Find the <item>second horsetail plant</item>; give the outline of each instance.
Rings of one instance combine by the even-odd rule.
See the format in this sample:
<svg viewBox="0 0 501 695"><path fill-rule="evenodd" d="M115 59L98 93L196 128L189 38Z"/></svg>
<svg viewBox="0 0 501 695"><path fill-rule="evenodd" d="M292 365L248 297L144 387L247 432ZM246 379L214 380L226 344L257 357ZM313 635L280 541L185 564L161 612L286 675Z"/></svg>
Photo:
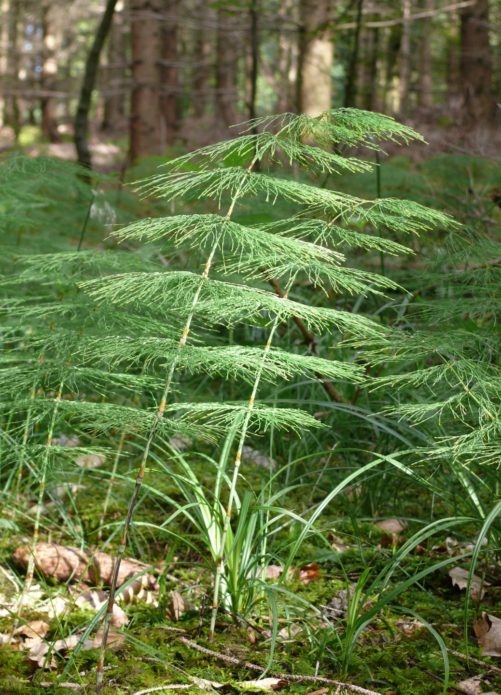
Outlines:
<svg viewBox="0 0 501 695"><path fill-rule="evenodd" d="M451 218L411 201L381 198L370 200L339 193L323 186L334 174L371 171L373 164L342 152L348 148L379 150L378 140L404 144L421 136L386 116L350 109L337 109L315 117L289 114L259 119L244 126L239 136L167 162L160 174L138 185L143 195L179 206L181 214L142 219L114 232L114 239L132 246L145 244L139 253L65 253L27 258L25 275L15 281L86 278L76 290L48 297L36 307L10 300L10 312L20 312L41 327L22 343L24 351L29 341L45 356L43 373L45 397L17 399L19 412L29 410L32 423L53 418L79 423L83 432L118 431L122 450L126 441L141 449L135 483L121 531L104 622L97 691L102 689L104 660L120 567L144 480L164 442L173 435L189 436L212 445L225 441L214 501L197 502L209 516L213 578L213 596L209 635L213 635L220 606L237 618L239 607L228 580L229 562L242 505L238 493L243 453L248 435L283 429L301 434L305 429L322 427L318 419L304 410L276 406L262 397L262 384L301 377L336 383L336 394L344 383L363 384L363 367L353 362L318 357L307 347L302 353L278 345L284 325L295 320L307 336L329 335L333 348L343 340L384 342L386 328L356 311L361 298L388 293L398 287L388 277L347 267L344 248L372 249L388 255L410 252L395 237L450 226ZM240 400L197 401L182 392L187 374L234 381L248 390ZM35 367L27 360L11 368L10 385L18 393L30 393ZM243 583L262 575L264 568L259 557L252 566L254 575L242 574ZM246 341L242 326L251 326L260 343ZM101 400L86 398L86 386L96 386ZM62 382L65 392L55 400L49 397ZM181 209L188 201L198 212L187 213ZM223 483L228 485L228 496L221 500ZM303 292L304 284L319 292Z"/></svg>

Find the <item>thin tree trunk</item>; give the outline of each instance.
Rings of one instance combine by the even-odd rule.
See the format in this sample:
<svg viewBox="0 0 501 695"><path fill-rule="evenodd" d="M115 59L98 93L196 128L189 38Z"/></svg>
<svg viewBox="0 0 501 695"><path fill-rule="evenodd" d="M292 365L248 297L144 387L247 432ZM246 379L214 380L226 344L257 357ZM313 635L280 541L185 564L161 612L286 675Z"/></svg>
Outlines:
<svg viewBox="0 0 501 695"><path fill-rule="evenodd" d="M163 126L162 139L165 144L170 145L175 141L176 133L179 127L179 108L178 89L179 85L177 64L178 58L178 43L177 4L176 0L167 0L166 9L169 16L162 26L162 86L161 107L163 118Z"/></svg>
<svg viewBox="0 0 501 695"><path fill-rule="evenodd" d="M363 109L376 111L378 107L378 54L380 30L377 28L363 28L361 35L361 43L362 53L358 73L358 87L357 92L358 98L357 103Z"/></svg>
<svg viewBox="0 0 501 695"><path fill-rule="evenodd" d="M57 51L60 43L57 22L57 14L58 8L54 0L46 0L42 6L42 31L43 35L42 68L41 76L42 88L45 92L55 92L58 66L57 59ZM59 142L59 136L57 126L56 99L50 94L41 98L42 122L42 131L45 137L52 143Z"/></svg>
<svg viewBox="0 0 501 695"><path fill-rule="evenodd" d="M344 102L346 107L353 107L356 105L357 89L357 77L360 43L360 37L362 26L362 16L364 0L357 0L357 7L356 24L353 39L353 44L349 64L345 92L345 97Z"/></svg>
<svg viewBox="0 0 501 695"><path fill-rule="evenodd" d="M100 55L111 26L113 15L117 0L108 0L92 45L87 57L84 74L74 126L74 138L79 164L91 169L91 155L88 143L88 133L89 113L99 65Z"/></svg>
<svg viewBox="0 0 501 695"><path fill-rule="evenodd" d="M198 19L195 37L192 61L193 61L192 81L193 109L194 114L197 118L201 118L205 114L207 107L207 93L210 81L209 67L210 63L210 43L208 39L208 31L207 24L209 7L205 0L200 0L199 4L196 9L197 19Z"/></svg>
<svg viewBox="0 0 501 695"><path fill-rule="evenodd" d="M259 38L258 21L259 13L258 0L251 0L251 4L249 12L250 18L250 46L251 50L250 75L249 113L249 119L254 119L256 116L257 85L259 61Z"/></svg>
<svg viewBox="0 0 501 695"><path fill-rule="evenodd" d="M297 64L298 50L297 41L290 38L294 35L289 31L283 27L285 18L294 17L297 10L296 4L291 0L280 0L279 17L278 57L277 64L279 77L277 87L277 105L275 110L280 113L287 112L294 110L294 105L296 98Z"/></svg>
<svg viewBox="0 0 501 695"><path fill-rule="evenodd" d="M429 110L433 107L432 76L431 35L432 21L429 19L423 19L420 26L421 32L419 51L420 64L419 75L419 106L424 110ZM434 0L424 0L423 10L433 11L434 7Z"/></svg>
<svg viewBox="0 0 501 695"><path fill-rule="evenodd" d="M410 79L411 75L411 38L410 34L411 28L410 20L411 8L411 0L402 0L402 27L399 62L399 108L398 108L400 115L405 115L409 108Z"/></svg>
<svg viewBox="0 0 501 695"><path fill-rule="evenodd" d="M19 0L9 0L7 12L8 14L6 23L7 31L7 47L5 63L5 70L7 78L7 83L12 88L16 87L19 68L19 59L18 30L20 11L20 4ZM18 97L13 94L4 99L4 122L8 125L13 126L15 141L18 142L21 125L19 103Z"/></svg>
<svg viewBox="0 0 501 695"><path fill-rule="evenodd" d="M331 16L331 0L300 0L301 22L299 40L298 75L297 80L297 105L300 112L313 116L330 109L332 100L332 83L331 74L333 62L333 44L330 26Z"/></svg>
<svg viewBox="0 0 501 695"><path fill-rule="evenodd" d="M216 53L216 116L227 126L234 124L237 120L235 106L237 98L237 61L238 57L236 49L237 39L235 32L236 26L235 17L220 8L218 14L217 46Z"/></svg>
<svg viewBox="0 0 501 695"><path fill-rule="evenodd" d="M124 26L124 11L116 5L109 33L107 55L107 64L105 88L108 92L104 98L104 113L101 128L106 131L116 131L125 123L125 100L122 91L123 76L127 66Z"/></svg>
<svg viewBox="0 0 501 695"><path fill-rule="evenodd" d="M460 39L461 51L460 66L462 93L462 123L468 127L491 121L493 116L495 103L492 93L492 62L489 38L489 5L488 0L477 0L476 4L467 6L461 10Z"/></svg>
<svg viewBox="0 0 501 695"><path fill-rule="evenodd" d="M160 154L163 150L161 100L160 90L162 79L161 52L162 33L161 21L164 5L163 0L131 0L132 85L130 123L130 158L133 162L140 157Z"/></svg>
<svg viewBox="0 0 501 695"><path fill-rule="evenodd" d="M398 62L401 40L401 25L396 25L388 28L388 35L384 55L385 66L384 73L383 105L383 111L388 112L396 112L398 109L398 95L397 91L398 83L398 77L395 69Z"/></svg>

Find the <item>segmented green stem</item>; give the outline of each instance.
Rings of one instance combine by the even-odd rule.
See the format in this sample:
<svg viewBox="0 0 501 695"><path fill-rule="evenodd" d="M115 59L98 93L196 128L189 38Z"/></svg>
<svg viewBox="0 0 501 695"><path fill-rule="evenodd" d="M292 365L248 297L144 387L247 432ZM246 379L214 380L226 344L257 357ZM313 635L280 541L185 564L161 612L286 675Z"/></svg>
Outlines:
<svg viewBox="0 0 501 695"><path fill-rule="evenodd" d="M128 429L124 428L121 434L117 450L115 456L111 475L104 502L100 520L98 535L98 541L101 541L102 537L103 525L104 525L107 512L111 498L112 489L114 484L119 461L122 453Z"/></svg>
<svg viewBox="0 0 501 695"><path fill-rule="evenodd" d="M149 432L135 481L134 489L130 498L120 541L114 560L114 564L106 610L103 622L103 633L99 659L97 667L96 690L96 695L100 695L103 684L104 665L106 649L117 587L119 569L124 555L133 515L145 475L147 462L152 445L164 415L174 376L180 357L181 351L186 344L202 290L208 278L219 243L219 237L217 237L210 252L201 275L200 282L194 295L187 320L178 343L177 348L165 380L162 396L151 428ZM225 219L229 219L233 213L237 201L240 195L244 180L240 184L232 199ZM250 173L256 161L255 157L246 171Z"/></svg>
<svg viewBox="0 0 501 695"><path fill-rule="evenodd" d="M278 312L273 321L263 352L262 358L257 371L243 421L237 451L235 457L228 502L223 522L219 555L214 582L214 587L209 639L213 639L219 605L219 597L222 577L224 573L225 561L225 547L229 531L233 506L236 495L236 490L244 446L257 394L265 364L273 343L274 336L281 321L281 316ZM285 291L282 296L284 300L288 298L288 294L293 283L293 277L289 282Z"/></svg>
<svg viewBox="0 0 501 695"><path fill-rule="evenodd" d="M52 445L56 420L59 404L62 397L63 383L61 380L57 393L48 432L46 446L42 466L40 483L37 503L31 549L28 560L25 582L17 604L16 613L16 619L13 624L12 633L13 634L18 625L22 610L24 598L29 592L33 582L35 567L35 556L39 535L43 501L45 494L47 474L49 464L50 448Z"/></svg>

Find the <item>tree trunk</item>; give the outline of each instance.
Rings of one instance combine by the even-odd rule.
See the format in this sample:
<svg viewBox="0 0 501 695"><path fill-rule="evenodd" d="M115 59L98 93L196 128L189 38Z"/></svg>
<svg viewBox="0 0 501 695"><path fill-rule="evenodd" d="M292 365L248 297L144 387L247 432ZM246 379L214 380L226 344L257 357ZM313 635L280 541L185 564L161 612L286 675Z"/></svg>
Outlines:
<svg viewBox="0 0 501 695"><path fill-rule="evenodd" d="M291 32L283 28L286 18L291 18L296 19L297 6L294 0L280 0L279 17L278 54L277 64L279 77L277 87L277 101L275 110L280 113L293 111L296 99L297 66L298 50L297 40L295 41Z"/></svg>
<svg viewBox="0 0 501 695"><path fill-rule="evenodd" d="M57 58L57 53L60 46L60 27L58 27L58 8L54 0L46 0L42 5L42 27L43 39L41 85L44 92L56 92L58 67ZM57 118L57 103L54 95L48 94L41 99L42 121L42 132L49 142L54 143L59 141Z"/></svg>
<svg viewBox="0 0 501 695"><path fill-rule="evenodd" d="M402 29L400 46L399 65L399 84L398 99L399 103L398 112L403 116L409 111L409 104L411 69L411 25L410 21L411 7L411 0L402 0Z"/></svg>
<svg viewBox="0 0 501 695"><path fill-rule="evenodd" d="M401 37L402 30L400 25L395 25L388 29L387 39L384 54L385 67L384 72L383 111L393 113L397 111L399 106L398 101L398 90L399 82L396 73L396 65L398 65L398 59L400 51Z"/></svg>
<svg viewBox="0 0 501 695"><path fill-rule="evenodd" d="M162 86L161 107L163 118L162 142L170 146L174 141L179 126L178 69L177 65L178 59L178 45L177 0L167 0L165 6L168 16L162 24Z"/></svg>
<svg viewBox="0 0 501 695"><path fill-rule="evenodd" d="M375 111L378 110L378 54L380 30L377 28L366 28L362 30L361 39L362 56L361 57L358 74L358 105L363 109Z"/></svg>
<svg viewBox="0 0 501 695"><path fill-rule="evenodd" d="M124 10L116 5L109 34L108 43L105 89L107 93L104 98L104 112L101 127L103 131L118 131L125 122L125 101L122 87L124 74L127 68L126 45L124 30Z"/></svg>
<svg viewBox="0 0 501 695"><path fill-rule="evenodd" d="M210 73L209 68L211 59L210 55L211 51L211 45L209 40L208 21L209 8L206 0L200 0L196 10L198 20L196 29L193 52L192 62L193 64L191 76L193 100L193 112L196 117L201 118L206 112L208 100L207 96L210 80Z"/></svg>
<svg viewBox="0 0 501 695"><path fill-rule="evenodd" d="M249 11L250 27L250 64L249 87L249 106L248 115L251 120L255 118L257 114L257 108L256 104L257 98L257 85L259 61L259 32L258 23L259 13L258 0L252 0Z"/></svg>
<svg viewBox="0 0 501 695"><path fill-rule="evenodd" d="M4 79L7 78L7 84L12 90L17 87L19 63L18 28L20 12L20 5L19 0L11 0L6 9L8 15L6 23L7 33L7 47L5 59L5 68ZM12 127L14 131L15 141L18 141L21 126L20 115L19 102L18 98L14 93L6 97L4 101L4 123Z"/></svg>
<svg viewBox="0 0 501 695"><path fill-rule="evenodd" d="M234 124L237 119L235 106L237 99L237 66L238 56L236 48L238 39L236 32L237 24L235 16L226 11L218 9L216 61L216 116L227 126Z"/></svg>
<svg viewBox="0 0 501 695"><path fill-rule="evenodd" d="M132 83L130 125L130 158L133 162L140 157L159 154L163 151L161 100L160 90L162 78L161 55L162 32L161 21L164 4L163 0L131 0L131 37L132 59Z"/></svg>
<svg viewBox="0 0 501 695"><path fill-rule="evenodd" d="M492 92L492 63L489 39L489 7L488 0L477 0L475 4L466 7L461 10L460 35L460 67L462 94L462 109L461 120L464 125L468 127L488 122L493 118L495 104Z"/></svg>
<svg viewBox="0 0 501 695"><path fill-rule="evenodd" d="M104 12L86 61L84 74L76 116L74 126L74 140L78 157L78 162L83 166L91 168L91 154L87 142L89 113L99 65L100 55L111 26L114 11L117 0L107 0Z"/></svg>
<svg viewBox="0 0 501 695"><path fill-rule="evenodd" d="M432 74L432 60L431 51L432 47L431 36L432 23L431 19L423 19L420 26L421 32L419 51L420 66L419 73L419 106L424 110L429 110L433 107ZM427 11L434 11L434 0L424 0L423 9Z"/></svg>
<svg viewBox="0 0 501 695"><path fill-rule="evenodd" d="M299 40L298 73L297 86L297 105L300 112L313 116L330 109L332 100L332 85L331 74L333 62L333 47L332 34L329 24L331 20L332 0L301 0L300 8L301 16L301 26Z"/></svg>
<svg viewBox="0 0 501 695"><path fill-rule="evenodd" d="M356 106L357 88L357 77L359 58L360 38L362 27L362 16L364 0L357 0L357 9L356 24L354 32L353 43L349 62L345 92L344 106L351 107Z"/></svg>

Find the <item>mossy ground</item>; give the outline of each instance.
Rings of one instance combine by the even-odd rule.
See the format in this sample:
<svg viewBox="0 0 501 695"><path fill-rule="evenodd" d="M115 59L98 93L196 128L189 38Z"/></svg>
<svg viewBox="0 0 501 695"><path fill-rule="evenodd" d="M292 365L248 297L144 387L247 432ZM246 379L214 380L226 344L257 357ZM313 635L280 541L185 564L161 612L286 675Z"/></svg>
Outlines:
<svg viewBox="0 0 501 695"><path fill-rule="evenodd" d="M349 660L344 656L348 646L343 618L327 629L305 605L287 599L288 609L282 612L280 627L288 625L294 628L277 640L271 672L322 676L360 685L380 693L404 695L435 695L443 690L444 664L440 646L424 624L429 623L441 636L449 649L479 658L480 654L471 626L476 613L481 609L500 615L501 592L498 586L490 587L481 606L471 605L468 614L468 644L464 636L464 594L453 588L446 569L430 575L381 610L362 632ZM251 641L246 626L236 626L222 615L214 642L207 641L209 610L204 606L210 589L210 574L207 559L191 550L188 554L178 547L165 590L178 589L190 597L189 610L175 623L166 616L165 601L158 609L140 605L128 607L130 622L124 632L126 639L122 646L108 650L105 695L133 693L165 684L190 684L190 677L225 683L227 692L238 692L240 682L257 678L257 673L202 654L180 642L179 635L186 635L190 639L221 654L267 666L271 647L269 614L263 609L250 622L256 624ZM351 517L338 515L321 521L324 532L335 529L350 546L343 554L327 548L314 537L305 543L297 562L318 562L321 575L305 585L295 575L284 585L289 594L317 608L325 605L347 585L347 579L355 582L366 566L374 577L388 562L397 549L368 519L358 521L356 526L357 544L349 543L355 534ZM33 693L68 693L65 683L80 685L80 692L93 693L98 652L94 650L57 657L57 670L38 670L28 663L24 653L3 645L0 649L0 691L2 695ZM501 677L466 659L450 655L450 685L475 675L488 673L488 690L501 689ZM100 506L91 485L78 500L79 520L88 538L95 539ZM58 639L83 629L91 618L90 614L81 611L72 613L62 622L53 619L48 638ZM408 556L403 571L395 573L395 583L437 560L430 545ZM165 546L147 533L135 539L143 558L158 562L165 557ZM21 540L20 533L2 541L0 562L11 570L10 555ZM126 484L118 484L108 518L117 518L123 511ZM293 682L287 686L287 692L310 693L323 685ZM159 515L158 507L144 505L137 518L144 521ZM69 543L66 532L55 524L50 538ZM249 477L256 486L265 479L266 473L253 471ZM379 597L375 595L364 597L365 610ZM9 618L2 618L0 632L9 630ZM61 589L49 581L45 585L48 592ZM408 506L409 518L417 504L415 499ZM25 620L37 618L36 613L26 612ZM201 692L192 683L187 692ZM414 627L414 620L422 620L423 626ZM29 532L29 524L19 530ZM291 505L300 503L292 498Z"/></svg>

